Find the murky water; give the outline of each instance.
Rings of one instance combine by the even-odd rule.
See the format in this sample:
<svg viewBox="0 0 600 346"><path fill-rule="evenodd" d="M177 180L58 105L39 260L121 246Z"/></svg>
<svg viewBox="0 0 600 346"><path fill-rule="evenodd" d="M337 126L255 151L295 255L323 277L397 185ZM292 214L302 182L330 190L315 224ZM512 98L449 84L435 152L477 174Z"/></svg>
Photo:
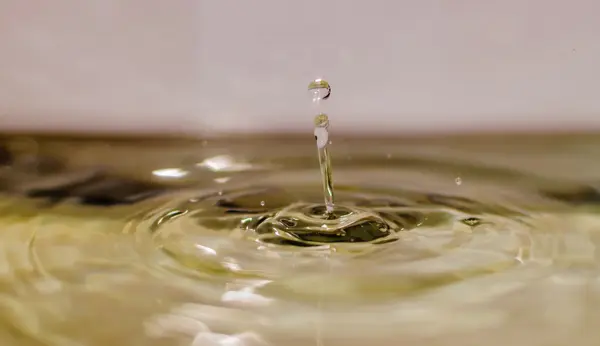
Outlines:
<svg viewBox="0 0 600 346"><path fill-rule="evenodd" d="M170 140L98 140L5 138L0 146L0 226L0 345L41 345L397 345L402 342L432 345L597 345L600 338L600 257L596 249L600 241L599 191L600 167L595 160L600 148L600 135L425 138L412 140L339 138L330 145L335 173L336 211L347 223L336 231L318 229L307 217L322 216L323 189L311 133L304 137L196 141Z"/></svg>

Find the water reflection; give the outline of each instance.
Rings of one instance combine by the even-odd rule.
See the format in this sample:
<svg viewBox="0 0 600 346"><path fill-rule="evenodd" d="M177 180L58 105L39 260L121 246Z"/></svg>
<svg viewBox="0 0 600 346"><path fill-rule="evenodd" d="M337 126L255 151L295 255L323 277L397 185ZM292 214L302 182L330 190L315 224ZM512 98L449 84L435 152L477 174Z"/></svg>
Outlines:
<svg viewBox="0 0 600 346"><path fill-rule="evenodd" d="M203 167L216 172L233 172L248 171L254 169L253 165L243 162L236 161L233 157L226 155L220 155L205 159L205 160L198 164L199 167Z"/></svg>
<svg viewBox="0 0 600 346"><path fill-rule="evenodd" d="M166 169L161 169L155 170L151 173L155 176L163 178L175 178L175 179L184 177L190 173L180 168L164 168Z"/></svg>

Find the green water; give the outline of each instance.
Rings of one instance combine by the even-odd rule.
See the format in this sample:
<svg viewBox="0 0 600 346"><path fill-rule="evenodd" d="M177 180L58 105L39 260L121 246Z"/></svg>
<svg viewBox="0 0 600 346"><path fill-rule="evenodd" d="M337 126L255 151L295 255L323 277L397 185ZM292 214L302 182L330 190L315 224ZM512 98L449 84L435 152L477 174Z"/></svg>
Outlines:
<svg viewBox="0 0 600 346"><path fill-rule="evenodd" d="M600 167L596 162L600 139L599 135L545 136L532 135L397 139L336 138L331 145L335 175L336 208L333 216L324 212L321 174L311 135L261 139L170 140L166 139L87 139L6 137L0 141L0 238L0 345L365 345L396 345L400 343L435 345L596 345L600 337L600 257L596 249L600 241L599 187Z"/></svg>

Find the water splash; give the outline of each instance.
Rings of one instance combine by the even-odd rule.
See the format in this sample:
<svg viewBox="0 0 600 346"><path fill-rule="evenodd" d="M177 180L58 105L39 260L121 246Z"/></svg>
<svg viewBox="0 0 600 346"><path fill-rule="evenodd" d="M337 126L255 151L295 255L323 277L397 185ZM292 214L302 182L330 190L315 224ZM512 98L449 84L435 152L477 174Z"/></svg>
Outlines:
<svg viewBox="0 0 600 346"><path fill-rule="evenodd" d="M331 159L328 149L329 141L329 117L319 109L321 100L325 100L329 98L331 94L331 86L327 81L320 79L316 79L309 84L308 89L312 96L312 101L317 107L318 113L313 121L315 126L314 133L318 150L318 154L323 185L323 190L326 209L326 214L332 214L334 210L334 194L332 174Z"/></svg>

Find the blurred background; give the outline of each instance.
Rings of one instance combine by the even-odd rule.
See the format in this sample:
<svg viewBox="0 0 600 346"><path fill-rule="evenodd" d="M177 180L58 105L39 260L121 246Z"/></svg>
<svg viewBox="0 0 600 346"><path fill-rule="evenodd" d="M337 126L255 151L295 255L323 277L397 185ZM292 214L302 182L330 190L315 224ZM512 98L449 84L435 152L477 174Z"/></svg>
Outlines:
<svg viewBox="0 0 600 346"><path fill-rule="evenodd" d="M312 131L312 116L306 88L309 81L320 76L330 81L334 91L326 106L337 132L401 134L426 132L600 130L600 77L599 2L591 0L511 0L497 1L455 0L288 1L270 0L239 1L225 0L104 0L100 1L56 0L49 2L25 0L0 0L0 131L104 133L181 133L200 135L247 132Z"/></svg>

